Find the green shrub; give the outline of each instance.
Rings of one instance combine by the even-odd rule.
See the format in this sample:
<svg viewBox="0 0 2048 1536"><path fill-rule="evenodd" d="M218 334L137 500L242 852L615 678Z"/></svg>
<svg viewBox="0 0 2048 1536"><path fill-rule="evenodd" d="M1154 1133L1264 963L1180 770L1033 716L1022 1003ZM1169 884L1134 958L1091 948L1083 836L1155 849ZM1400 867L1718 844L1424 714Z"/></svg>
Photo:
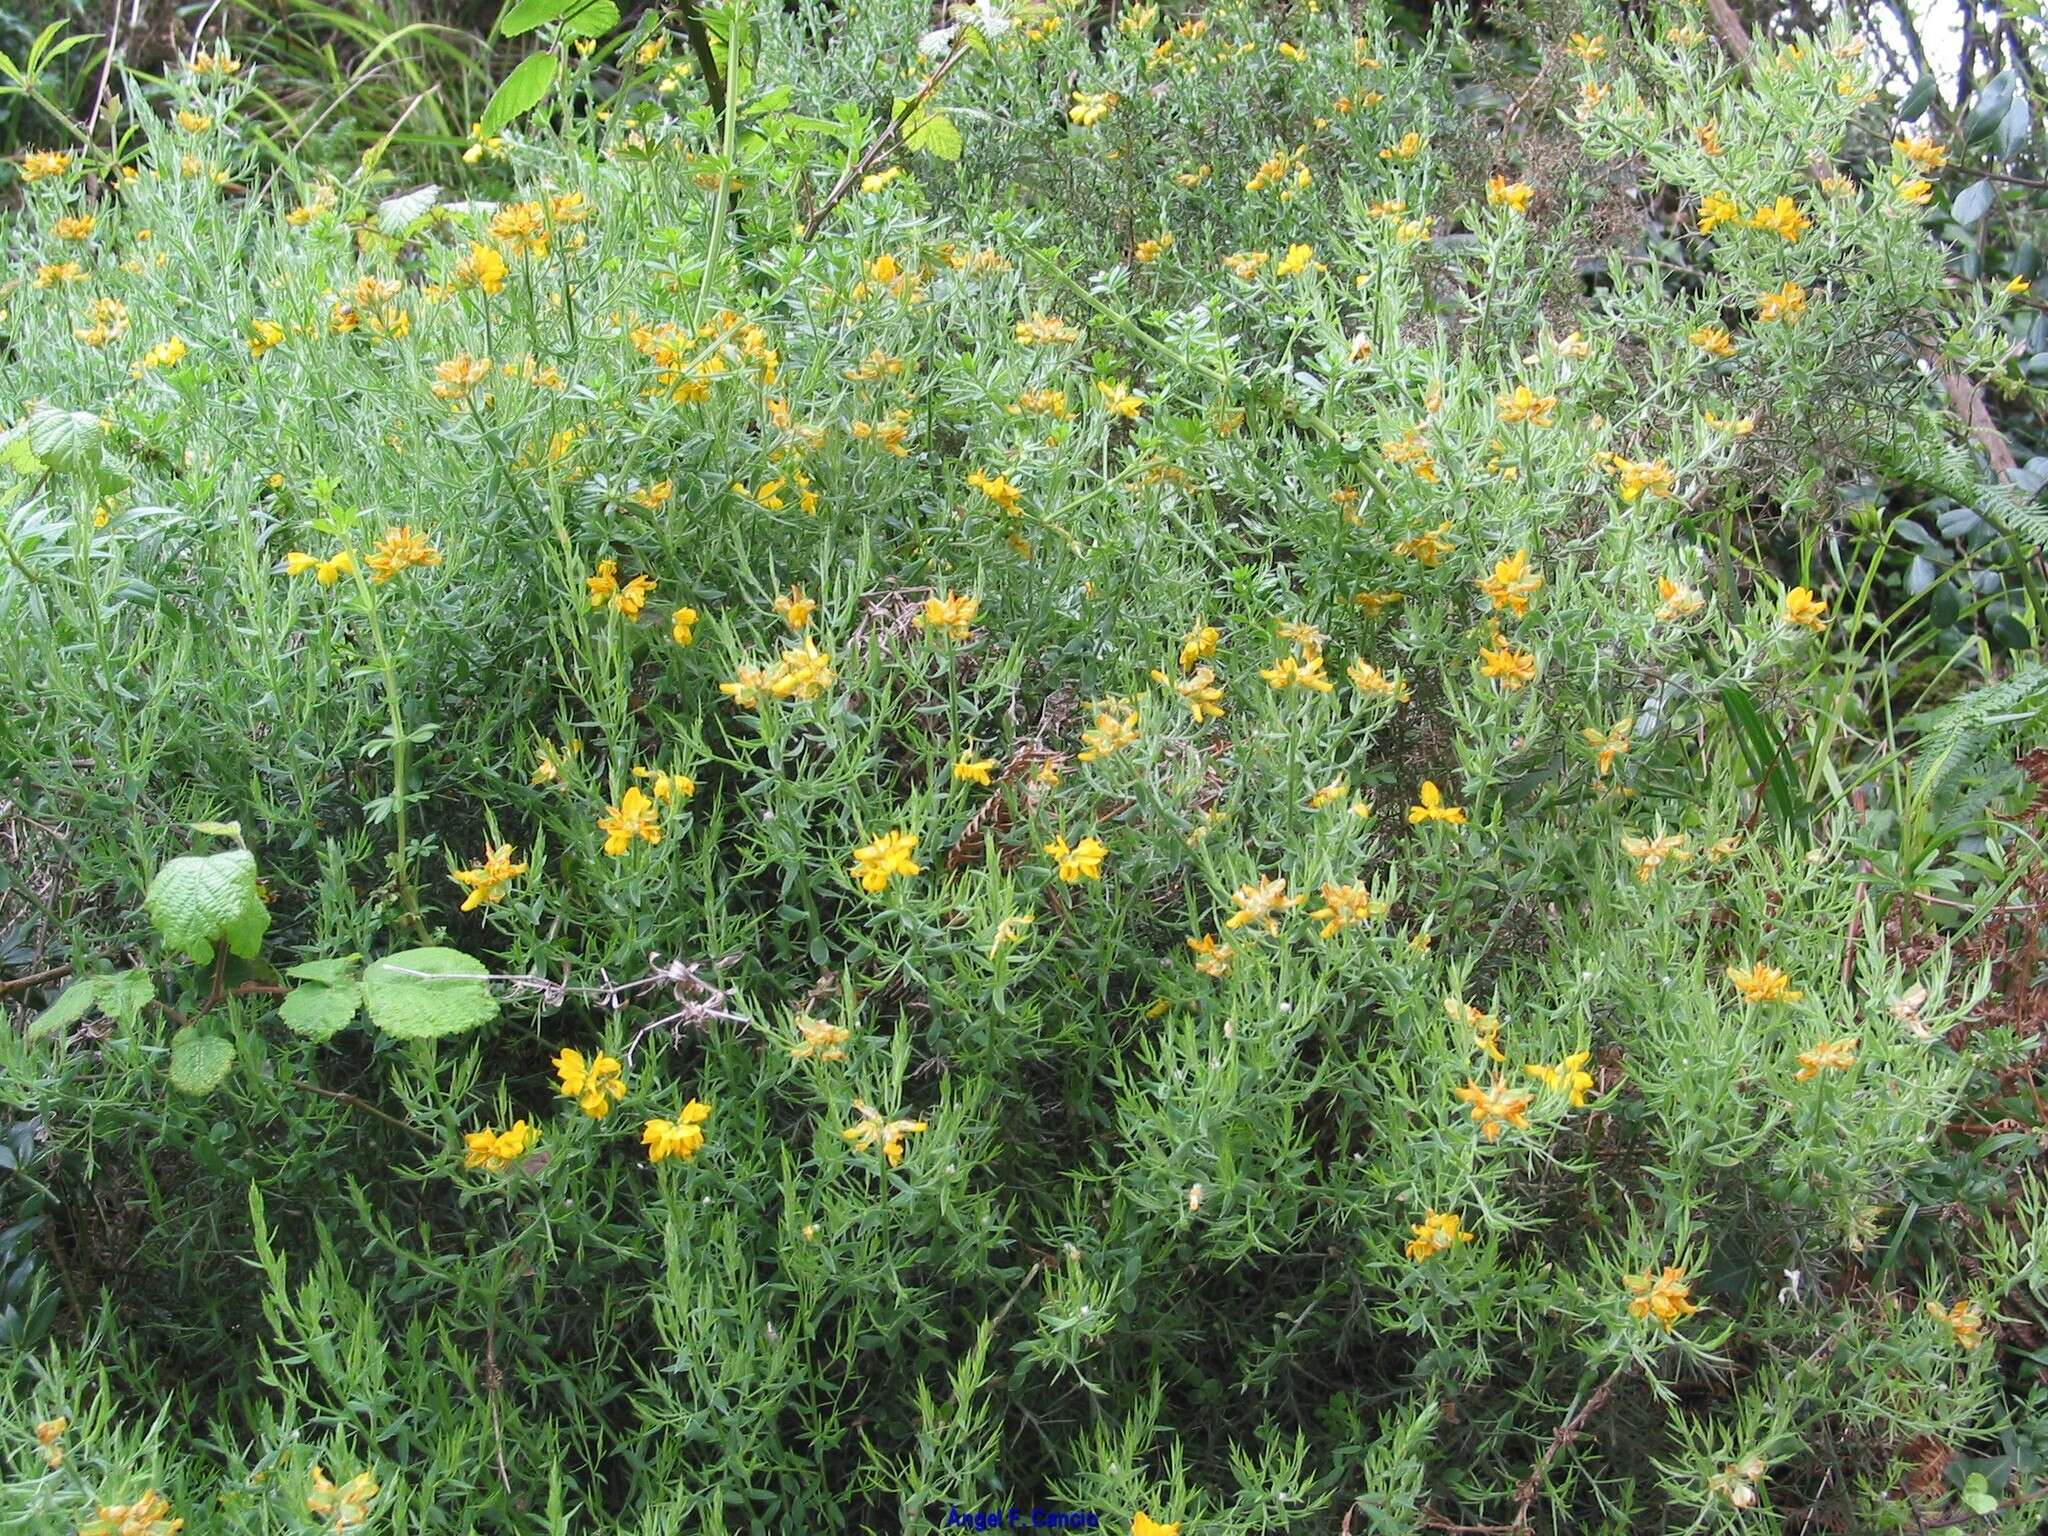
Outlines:
<svg viewBox="0 0 2048 1536"><path fill-rule="evenodd" d="M1873 477L1969 495L2027 593L2031 506L1979 488L1921 358L1991 367L2015 288L1951 284L1918 200L1933 147L1891 125L1845 34L1767 48L1738 73L1685 15L1495 49L1308 8L983 14L920 48L928 7L710 17L735 110L705 98L680 31L539 29L554 94L477 141L468 188L408 183L401 149L333 170L245 130L267 81L210 55L163 117L135 98L127 149L27 161L5 315L5 730L21 1026L4 1035L11 1323L1 1516L19 1530L757 1531L921 1529L1010 1504L1096 1511L1115 1532L2030 1529L2042 1476L2036 1273L2048 1217L2024 1121L2029 975L2003 924L2042 890L2025 776L2048 678L2009 645L1929 658L1919 612L1874 599L1894 521L1848 514Z"/></svg>

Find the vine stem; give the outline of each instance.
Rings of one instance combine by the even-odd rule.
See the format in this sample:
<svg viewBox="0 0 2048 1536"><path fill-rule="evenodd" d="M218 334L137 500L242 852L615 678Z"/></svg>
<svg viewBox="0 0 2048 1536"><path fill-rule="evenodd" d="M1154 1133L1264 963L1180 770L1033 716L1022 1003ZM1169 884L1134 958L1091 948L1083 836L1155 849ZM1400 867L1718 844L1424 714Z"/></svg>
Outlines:
<svg viewBox="0 0 2048 1536"><path fill-rule="evenodd" d="M397 887L407 921L422 939L428 934L411 877L407 806L407 780L409 776L409 740L405 726L396 666L382 630L376 598L357 561L351 560L352 574L364 608L384 682L392 743L392 798L395 839L394 865Z"/></svg>

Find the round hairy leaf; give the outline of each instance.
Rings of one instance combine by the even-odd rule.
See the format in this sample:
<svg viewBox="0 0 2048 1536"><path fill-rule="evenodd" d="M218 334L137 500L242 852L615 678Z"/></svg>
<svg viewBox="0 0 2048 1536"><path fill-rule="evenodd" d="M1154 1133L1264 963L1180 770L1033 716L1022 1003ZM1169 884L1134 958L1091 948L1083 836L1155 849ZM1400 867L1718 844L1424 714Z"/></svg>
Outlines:
<svg viewBox="0 0 2048 1536"><path fill-rule="evenodd" d="M234 1064L235 1048L231 1041L216 1035L200 1034L195 1026L185 1026L172 1037L169 1077L172 1087L182 1093L201 1096L212 1093L226 1077Z"/></svg>
<svg viewBox="0 0 2048 1536"><path fill-rule="evenodd" d="M355 984L335 986L310 983L293 989L280 1004L280 1018L293 1032L318 1042L324 1042L348 1026L353 1020L362 999L361 988Z"/></svg>
<svg viewBox="0 0 2048 1536"><path fill-rule="evenodd" d="M224 940L232 954L253 959L271 919L258 894L256 860L246 849L235 849L208 856L186 856L174 859L157 872L145 896L145 909L166 946L203 965L212 961L215 941Z"/></svg>
<svg viewBox="0 0 2048 1536"><path fill-rule="evenodd" d="M34 1039L64 1029L83 1018L92 1011L97 1001L98 977L86 977L72 982L57 999L30 1023L27 1038Z"/></svg>
<svg viewBox="0 0 2048 1536"><path fill-rule="evenodd" d="M493 1020L499 1007L482 979L487 973L482 963L459 951L434 946L398 952L372 963L364 974L361 993L373 1024L388 1034L405 1039L424 1039L464 1032Z"/></svg>

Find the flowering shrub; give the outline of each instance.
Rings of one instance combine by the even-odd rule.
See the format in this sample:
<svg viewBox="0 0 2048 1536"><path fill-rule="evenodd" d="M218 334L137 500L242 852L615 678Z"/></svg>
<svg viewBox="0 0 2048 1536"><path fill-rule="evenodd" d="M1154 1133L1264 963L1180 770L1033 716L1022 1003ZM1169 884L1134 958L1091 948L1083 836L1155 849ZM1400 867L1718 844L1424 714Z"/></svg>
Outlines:
<svg viewBox="0 0 2048 1536"><path fill-rule="evenodd" d="M1978 475L1928 370L1993 368L2023 279L1953 284L1926 215L1942 146L1893 120L1846 33L1763 48L1737 69L1694 18L1599 23L1535 43L1511 98L1471 41L1321 9L973 10L934 34L924 4L724 18L729 112L680 34L554 19L533 34L558 122L500 93L463 194L393 179L403 148L338 169L240 127L262 72L218 51L132 103L122 144L25 158L4 303L6 742L21 865L7 1100L37 1125L6 1176L47 1257L14 1311L3 1510L31 1530L914 1530L1010 1503L1092 1511L1117 1532L2031 1529L2044 1461L2028 970L1994 942L2040 892L2032 782L2013 764L2048 682L2024 648L1980 639L1930 676L1919 613L1875 598L1899 503L1846 517L1848 486L1960 496L2024 569L2040 514Z"/></svg>

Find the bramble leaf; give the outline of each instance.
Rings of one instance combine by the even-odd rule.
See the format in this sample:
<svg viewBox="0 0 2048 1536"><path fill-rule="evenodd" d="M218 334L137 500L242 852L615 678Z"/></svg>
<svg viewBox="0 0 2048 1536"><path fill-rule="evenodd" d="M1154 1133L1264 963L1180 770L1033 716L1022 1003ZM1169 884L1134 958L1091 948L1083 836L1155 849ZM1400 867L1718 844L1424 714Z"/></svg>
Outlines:
<svg viewBox="0 0 2048 1536"><path fill-rule="evenodd" d="M497 1016L498 1005L482 978L488 974L482 963L459 951L435 946L402 951L374 962L365 972L362 985L363 999L373 1023L386 1033L402 1039L425 1039L464 1032L489 1022Z"/></svg>
<svg viewBox="0 0 2048 1536"><path fill-rule="evenodd" d="M185 856L173 859L158 871L145 896L145 909L167 948L185 953L194 963L207 964L213 959L215 942L224 940L230 952L243 958L255 957L271 918L258 893L256 859L244 848L206 856Z"/></svg>

